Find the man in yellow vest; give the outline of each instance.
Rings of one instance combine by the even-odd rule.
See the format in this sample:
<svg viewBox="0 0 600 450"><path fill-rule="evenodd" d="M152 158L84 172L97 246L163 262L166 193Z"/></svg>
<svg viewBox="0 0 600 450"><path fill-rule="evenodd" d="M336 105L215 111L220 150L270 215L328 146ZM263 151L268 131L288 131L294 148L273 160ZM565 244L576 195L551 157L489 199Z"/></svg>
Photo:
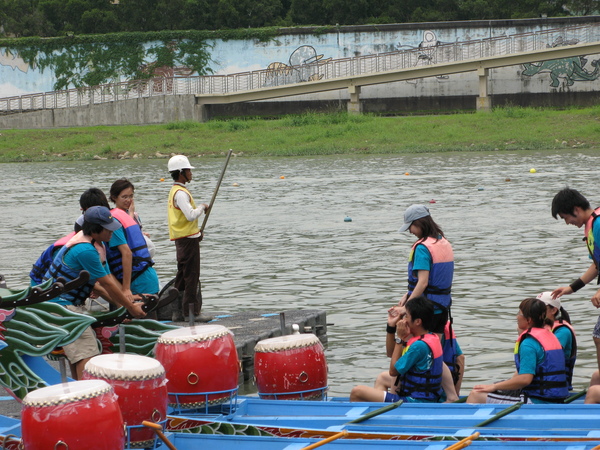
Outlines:
<svg viewBox="0 0 600 450"><path fill-rule="evenodd" d="M173 321L188 320L191 304L193 308L194 320L200 322L209 322L213 317L201 316L202 298L199 276L200 276L200 243L202 236L198 223L198 218L208 210L208 204L200 204L197 208L191 194L184 185L192 180L192 171L193 167L186 156L177 155L170 158L168 162L168 169L174 181L169 194L168 205L168 220L170 239L175 241L177 265L177 272L174 285L180 292L184 292L182 303L182 311L174 311L173 316Z"/></svg>

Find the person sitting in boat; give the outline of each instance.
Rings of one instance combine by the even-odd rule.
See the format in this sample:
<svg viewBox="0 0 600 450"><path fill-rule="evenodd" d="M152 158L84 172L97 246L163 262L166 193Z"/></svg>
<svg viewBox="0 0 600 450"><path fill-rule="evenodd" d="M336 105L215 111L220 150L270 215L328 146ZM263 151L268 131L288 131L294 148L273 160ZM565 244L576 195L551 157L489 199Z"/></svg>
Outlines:
<svg viewBox="0 0 600 450"><path fill-rule="evenodd" d="M561 306L561 302L559 298L552 298L551 292L544 292L535 297L546 304L546 324L556 336L561 344L565 357L566 373L569 390L573 390L572 381L574 369L577 356L577 343L575 331L571 324L570 317L565 309Z"/></svg>
<svg viewBox="0 0 600 450"><path fill-rule="evenodd" d="M142 304L131 302L123 293L119 284L106 267L105 247L104 243L109 241L114 231L122 226L113 218L108 208L101 206L95 206L85 210L82 231L78 233L65 244L56 256L44 278L46 279L62 277L69 281L76 278L83 269L90 273L90 279L87 284L71 291L63 293L58 297L49 301L63 305L68 310L83 313L82 306L93 289L98 289L96 281L103 291L102 296L120 306L124 306L134 318L141 318L146 315L142 308ZM88 360L100 353L94 331L89 326L75 341L62 347L71 365L72 376L76 379L81 379L84 367Z"/></svg>
<svg viewBox="0 0 600 450"><path fill-rule="evenodd" d="M56 241L48 247L47 247L34 264L30 273L30 282L32 286L39 285L43 280L44 276L50 267L55 257L63 246L78 232L81 231L83 222L83 214L89 207L96 206L104 206L108 207L108 202L103 192L97 188L90 188L81 195L79 201L82 214L78 218L74 224L74 231Z"/></svg>
<svg viewBox="0 0 600 450"><path fill-rule="evenodd" d="M143 293L158 294L160 289L158 276L153 266L154 264L144 235L139 222L130 210L134 200L134 185L128 180L124 178L116 181L112 184L110 191L110 199L116 206L110 211L113 216L123 226L114 232L107 250L107 259L112 273L121 282L124 293L133 295Z"/></svg>
<svg viewBox="0 0 600 450"><path fill-rule="evenodd" d="M450 321L447 321L441 340L443 352L443 359L450 372L457 397L459 394L464 372L465 362L465 358L452 328ZM399 338L396 337L396 325L399 319L404 318L405 310L404 306L395 305L388 310L388 315L386 331L386 352L388 357L392 357L396 342ZM389 371L382 371L375 380L374 388L383 391L395 390L397 388L396 384L399 379L390 375ZM443 381L446 377L446 370L444 370Z"/></svg>
<svg viewBox="0 0 600 450"><path fill-rule="evenodd" d="M510 379L492 384L474 386L467 399L467 403L496 403L513 404L518 402L529 403L562 403L569 393L567 382L564 352L558 339L549 329L545 328L544 323L546 316L546 305L543 301L533 298L527 298L521 302L517 316L517 327L524 330L517 340L514 351L516 368L516 373Z"/></svg>
<svg viewBox="0 0 600 450"><path fill-rule="evenodd" d="M408 402L443 402L446 398L442 386L442 375L444 364L442 358L442 348L439 338L436 334L429 331L433 321L434 303L423 296L411 298L405 305L405 317L397 320L396 333L399 338L395 345L390 364L390 376L395 377L400 376L400 381L396 395L372 387L360 385L353 388L350 395L350 401L376 401L395 402L401 399Z"/></svg>

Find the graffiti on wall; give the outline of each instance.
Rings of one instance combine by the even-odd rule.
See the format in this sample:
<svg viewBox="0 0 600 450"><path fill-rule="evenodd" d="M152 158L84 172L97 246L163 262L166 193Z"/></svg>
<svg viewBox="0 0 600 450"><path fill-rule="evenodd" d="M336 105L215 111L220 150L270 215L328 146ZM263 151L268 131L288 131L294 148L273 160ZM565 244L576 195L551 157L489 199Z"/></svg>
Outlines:
<svg viewBox="0 0 600 450"><path fill-rule="evenodd" d="M557 88L563 84L568 87L573 85L577 81L594 81L600 77L600 68L598 59L590 61L590 65L593 69L587 69L588 59L584 56L581 56L534 63L527 63L523 64L524 70L520 73L524 76L531 77L541 74L548 74L551 80L550 87ZM571 40L565 40L560 36L551 44L547 44L547 48L552 48L569 45L576 45L579 41L575 39Z"/></svg>
<svg viewBox="0 0 600 450"><path fill-rule="evenodd" d="M17 55L13 55L9 50L5 49L6 50L0 50L0 65L10 67L13 71L17 69L24 73L28 72L30 65L23 60L22 58Z"/></svg>
<svg viewBox="0 0 600 450"><path fill-rule="evenodd" d="M309 45L304 45L295 49L289 57L288 64L280 62L273 62L268 65L266 77L264 85L266 87L286 84L315 81L323 78L322 67L327 63L333 59L331 58L323 59L324 54L318 55L316 49Z"/></svg>
<svg viewBox="0 0 600 450"><path fill-rule="evenodd" d="M407 50L405 49L416 50L418 53L418 57L416 62L414 65L415 67L432 65L437 63L437 58L439 47L443 42L439 41L435 32L431 30L425 30L421 42L416 46L403 45L399 44L397 46L398 50ZM449 79L448 75L436 76L437 81L441 81ZM412 84L417 84L421 79L415 79L413 80L407 80L407 83Z"/></svg>

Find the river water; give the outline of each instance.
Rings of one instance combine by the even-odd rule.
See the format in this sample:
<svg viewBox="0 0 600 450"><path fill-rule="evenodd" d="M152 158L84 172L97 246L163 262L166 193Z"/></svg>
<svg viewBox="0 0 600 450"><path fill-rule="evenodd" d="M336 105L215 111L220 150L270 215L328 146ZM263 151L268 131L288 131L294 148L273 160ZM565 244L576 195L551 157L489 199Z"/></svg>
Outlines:
<svg viewBox="0 0 600 450"><path fill-rule="evenodd" d="M475 384L509 377L514 370L512 349L516 333L516 310L521 299L572 282L590 265L580 230L551 218L550 205L553 194L567 185L581 190L595 207L600 200L597 169L600 165L600 154L593 151L564 150L545 152L448 153L412 155L275 158L232 158L209 221L202 247L202 277L205 310L233 312L252 310L271 312L300 308L326 310L329 342L326 354L328 359L330 394L346 396L355 384L371 384L378 373L389 366L384 350L386 311L405 292L406 261L414 236L398 232L405 208L414 203L426 203L455 249L456 267L453 289L455 329L467 361L463 395ZM31 265L48 244L70 231L79 211L78 196L92 185L107 191L114 180L126 176L136 185L136 207L157 248L156 269L163 283L175 276L175 251L167 236L166 200L170 186L165 159L7 164L0 165L0 269L10 287L25 287ZM589 301L594 288L588 287L563 300L579 334L579 353L574 382L577 389L584 386L595 367L595 355L591 335L598 314ZM197 202L209 202L225 158L190 158L196 168L190 188Z"/></svg>

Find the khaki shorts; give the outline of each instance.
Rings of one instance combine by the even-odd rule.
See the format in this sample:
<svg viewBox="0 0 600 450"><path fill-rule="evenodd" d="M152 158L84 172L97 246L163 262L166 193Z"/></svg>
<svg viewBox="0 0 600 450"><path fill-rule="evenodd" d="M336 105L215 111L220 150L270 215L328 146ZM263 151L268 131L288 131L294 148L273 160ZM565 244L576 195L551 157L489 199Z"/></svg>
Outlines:
<svg viewBox="0 0 600 450"><path fill-rule="evenodd" d="M82 360L93 357L100 354L99 345L95 333L91 327L87 327L79 338L70 344L63 346L63 348L65 355L69 361L73 365ZM84 308L68 305L66 308L72 311L80 313L84 312Z"/></svg>

